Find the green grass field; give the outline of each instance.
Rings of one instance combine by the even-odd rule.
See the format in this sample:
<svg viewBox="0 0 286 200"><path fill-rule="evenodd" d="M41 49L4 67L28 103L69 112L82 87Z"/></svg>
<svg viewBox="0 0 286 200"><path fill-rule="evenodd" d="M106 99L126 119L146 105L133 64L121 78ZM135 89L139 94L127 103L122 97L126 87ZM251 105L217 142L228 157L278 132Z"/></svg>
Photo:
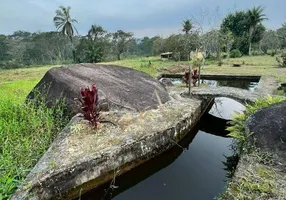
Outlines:
<svg viewBox="0 0 286 200"><path fill-rule="evenodd" d="M267 56L257 56L249 57L247 56L239 58L230 59L229 61L223 60L223 66L217 66L214 61L206 61L207 64L204 70L202 70L202 74L233 74L256 75L268 75L272 76L276 78L282 82L286 82L286 68L281 68L277 67L277 63L275 57ZM0 70L0 98L12 98L16 101L20 102L23 101L26 96L29 92L37 83L50 68L58 66L45 66L43 67L36 67L20 69L4 70ZM184 61L180 62L170 61L167 60L163 61L157 57L152 57L148 58L144 57L144 58L129 59L105 63L103 64L111 64L129 67L138 70L142 71L149 74L154 77L158 76L162 73L165 73L164 69L179 68L184 65L188 65L188 62ZM245 63L240 67L232 67L232 63L238 63L240 64ZM149 65L149 60L151 61L151 65Z"/></svg>
<svg viewBox="0 0 286 200"><path fill-rule="evenodd" d="M0 70L0 200L9 198L47 148L67 121L62 115L62 109L57 109L56 113L59 118L55 119L53 110L48 109L43 105L37 108L30 104L24 104L25 98L32 89L40 80L48 70L55 66L45 66L41 67L36 67L20 69L4 70ZM286 68L278 68L274 57L268 56L257 56L253 57L244 57L237 59L224 60L224 66L217 66L214 61L207 61L208 64L202 72L204 74L234 74L257 75L270 75L282 82L286 82ZM181 72L188 66L188 62L163 61L157 57L152 57L148 58L127 59L103 64L114 64L128 67L145 72L154 77L173 70L174 69ZM232 63L245 63L240 67L232 67Z"/></svg>

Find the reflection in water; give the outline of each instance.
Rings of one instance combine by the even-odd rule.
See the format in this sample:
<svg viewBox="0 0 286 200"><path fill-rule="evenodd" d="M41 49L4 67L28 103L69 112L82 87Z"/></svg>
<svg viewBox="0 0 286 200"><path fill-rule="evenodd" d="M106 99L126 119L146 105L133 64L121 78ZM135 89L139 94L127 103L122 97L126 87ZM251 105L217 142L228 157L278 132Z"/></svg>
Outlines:
<svg viewBox="0 0 286 200"><path fill-rule="evenodd" d="M251 91L254 91L257 86L258 86L258 83L259 82L246 79L227 80L222 80L224 79L218 80L213 80L201 79L200 83L203 85L207 85L210 87L214 87L223 86L239 88L244 89ZM169 78L174 85L184 84L184 82L179 78Z"/></svg>
<svg viewBox="0 0 286 200"><path fill-rule="evenodd" d="M241 112L245 109L244 105L241 104L234 100L228 98L222 97L218 97L220 98L215 98L215 100L214 104L209 112L211 114L215 116L220 118L232 120L232 115L236 112Z"/></svg>
<svg viewBox="0 0 286 200"><path fill-rule="evenodd" d="M115 185L119 187L110 194L111 190L105 194L105 192L109 186L109 183L96 191L83 195L81 199L101 199L104 195L106 200L111 198L121 200L143 200L147 199L154 200L161 200L176 199L180 200L189 199L211 199L220 193L226 184L226 174L225 167L222 161L226 162L225 156L229 157L233 154L229 148L232 139L215 136L201 131L199 131L191 144L179 144L185 148L185 149L176 146L171 150L132 170L123 175L116 178ZM194 135L189 137L188 142L189 142Z"/></svg>
<svg viewBox="0 0 286 200"><path fill-rule="evenodd" d="M146 200L144 199L157 200L176 199L180 200L189 199L212 199L223 189L226 184L226 174L225 167L221 161L225 161L224 155L229 156L233 153L228 149L232 139L215 136L199 131L194 140L189 147L189 150L184 152L171 164L167 167L162 169L155 174L114 198L119 200L127 199Z"/></svg>
<svg viewBox="0 0 286 200"><path fill-rule="evenodd" d="M102 186L83 195L80 199L103 199L130 200L170 200L174 199L179 200L187 200L192 199L205 200L212 199L220 193L226 185L227 178L232 175L238 159L231 148L232 144L232 138L216 136L217 135L226 136L224 129L228 120L221 120L221 118L229 119L231 113L235 110L241 111L243 109L242 105L229 99L221 98L216 105L214 105L210 111L211 115L208 114L203 117L195 130L187 135L180 143L171 149L122 175L116 178L114 185L118 186L108 190L110 183ZM216 121L211 125L210 120Z"/></svg>
<svg viewBox="0 0 286 200"><path fill-rule="evenodd" d="M258 82L256 82L249 80L201 80L201 84L205 84L211 87L223 86L239 88L244 89L246 89L250 91L254 91L258 84Z"/></svg>

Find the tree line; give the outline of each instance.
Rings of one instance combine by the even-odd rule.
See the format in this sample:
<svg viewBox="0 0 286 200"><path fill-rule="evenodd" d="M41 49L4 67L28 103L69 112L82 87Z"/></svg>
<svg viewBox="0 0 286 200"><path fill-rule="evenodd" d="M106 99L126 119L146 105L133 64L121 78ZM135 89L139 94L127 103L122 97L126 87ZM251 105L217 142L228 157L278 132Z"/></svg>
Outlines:
<svg viewBox="0 0 286 200"><path fill-rule="evenodd" d="M264 8L260 6L248 10L229 13L223 20L220 27L211 28L206 32L204 32L202 25L194 19L187 19L182 22L181 34L173 34L165 38L159 36L136 39L131 32L126 32L121 30L111 33L106 30L100 25L93 24L85 36L79 35L76 28L77 20L72 18L70 14L71 7L59 7L53 19L57 31L45 32L38 32L32 33L24 31L17 31L10 35L0 35L0 68L12 68L30 65L53 64L78 63L94 63L113 60L119 60L127 56L156 56L164 52L173 52L173 58L176 60L185 60L189 59L190 52L200 48L203 50L206 57L216 59L220 62L222 57L235 57L243 55L264 54L270 54L274 55L280 50L286 48L286 22L278 30L267 30L263 23L267 18L264 13Z"/></svg>

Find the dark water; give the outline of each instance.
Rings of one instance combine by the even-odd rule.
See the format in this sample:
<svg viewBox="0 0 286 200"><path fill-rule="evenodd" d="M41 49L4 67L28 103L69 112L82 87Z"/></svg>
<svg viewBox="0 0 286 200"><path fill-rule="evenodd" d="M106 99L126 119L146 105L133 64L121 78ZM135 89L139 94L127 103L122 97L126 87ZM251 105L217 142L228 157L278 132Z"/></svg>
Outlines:
<svg viewBox="0 0 286 200"><path fill-rule="evenodd" d="M166 152L154 158L142 165L116 178L114 184L116 187L110 190L110 182L95 190L91 191L83 195L80 199L104 199L127 200L205 200L213 199L221 193L226 185L227 177L226 165L227 157L233 156L233 152L231 149L232 139L225 137L225 132L226 120L221 119L230 119L234 111L242 111L244 106L233 100L226 98L217 98L209 112L204 115L200 122L193 131L188 134L179 144ZM249 84L247 88L253 88Z"/></svg>
<svg viewBox="0 0 286 200"><path fill-rule="evenodd" d="M208 85L210 87L225 86L230 87L234 87L244 89L246 89L250 91L255 91L253 90L257 87L258 83L257 81L248 80L248 79L243 80L239 79L233 80L222 80L224 79L218 80L211 80L203 79L199 82L204 85ZM183 84L182 79L174 78L170 78L171 82L176 85L179 84Z"/></svg>

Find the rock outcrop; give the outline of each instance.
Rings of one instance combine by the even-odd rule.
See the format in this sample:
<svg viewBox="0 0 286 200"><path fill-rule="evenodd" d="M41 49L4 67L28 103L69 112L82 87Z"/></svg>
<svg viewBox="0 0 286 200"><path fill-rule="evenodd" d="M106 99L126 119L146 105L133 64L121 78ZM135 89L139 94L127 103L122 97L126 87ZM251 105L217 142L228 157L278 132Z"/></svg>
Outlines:
<svg viewBox="0 0 286 200"><path fill-rule="evenodd" d="M191 96L195 98L208 97L212 98L221 97L225 97L233 99L243 104L253 102L260 97L261 97L261 95L255 92L251 92L247 90L238 88L230 87L221 87L213 88L205 87L201 87L199 88L192 88L191 92ZM187 95L187 93L184 94Z"/></svg>
<svg viewBox="0 0 286 200"><path fill-rule="evenodd" d="M140 113L136 112L109 111L105 117L106 120L114 122L116 126L108 123L96 130L88 128L83 120L75 116L53 143L36 165L27 177L25 182L17 191L12 198L12 200L28 199L33 200L56 199L72 199L89 190L97 187L113 178L115 170L119 170L118 176L123 173L135 167L174 146L196 125L201 116L208 107L211 101L207 99L203 101L179 97L179 94L171 94L172 99L158 108L145 111Z"/></svg>
<svg viewBox="0 0 286 200"><path fill-rule="evenodd" d="M145 110L156 107L158 104L158 98L155 92L156 90L162 104L170 100L169 95L163 84L146 74L129 68L111 65L93 64L78 64L74 65L64 66L58 68L54 68L48 71L40 82L36 86L33 91L26 98L31 99L35 98L35 91L39 91L46 95L47 101L51 104L61 97L66 97L68 110L74 115L80 111L79 107L75 103L74 98L78 98L80 94L80 88L84 88L94 83L95 83L99 91L99 97L102 102L107 101L111 108L125 108L138 111Z"/></svg>
<svg viewBox="0 0 286 200"><path fill-rule="evenodd" d="M274 153L278 155L278 157L284 160L284 163L286 163L286 101L284 102L272 105L257 112L253 115L247 120L247 126L250 133L254 133L255 138L256 142L255 141L256 146L268 152Z"/></svg>

